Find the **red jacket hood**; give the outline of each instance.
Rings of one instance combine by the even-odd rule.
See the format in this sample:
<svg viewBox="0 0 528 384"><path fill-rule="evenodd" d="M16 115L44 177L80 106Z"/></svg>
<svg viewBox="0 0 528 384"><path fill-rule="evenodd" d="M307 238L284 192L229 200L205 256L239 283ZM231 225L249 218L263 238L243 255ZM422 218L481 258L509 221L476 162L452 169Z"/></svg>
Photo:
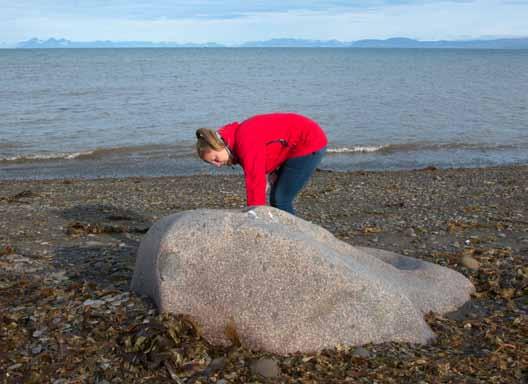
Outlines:
<svg viewBox="0 0 528 384"><path fill-rule="evenodd" d="M235 135L237 130L241 123L237 122L233 122L228 124L227 124L222 127L218 130L218 132L231 152L233 152L235 147L236 141Z"/></svg>

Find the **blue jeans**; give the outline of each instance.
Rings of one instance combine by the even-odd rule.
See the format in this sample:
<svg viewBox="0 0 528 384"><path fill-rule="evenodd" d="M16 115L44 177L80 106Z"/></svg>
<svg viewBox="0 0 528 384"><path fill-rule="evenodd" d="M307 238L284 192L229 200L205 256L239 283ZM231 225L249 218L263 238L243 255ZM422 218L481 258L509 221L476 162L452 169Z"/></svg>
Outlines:
<svg viewBox="0 0 528 384"><path fill-rule="evenodd" d="M308 181L316 169L326 151L326 147L320 150L304 156L291 158L284 162L276 172L277 176L276 182L271 186L270 195L270 205L295 215L293 205L293 201L298 194Z"/></svg>

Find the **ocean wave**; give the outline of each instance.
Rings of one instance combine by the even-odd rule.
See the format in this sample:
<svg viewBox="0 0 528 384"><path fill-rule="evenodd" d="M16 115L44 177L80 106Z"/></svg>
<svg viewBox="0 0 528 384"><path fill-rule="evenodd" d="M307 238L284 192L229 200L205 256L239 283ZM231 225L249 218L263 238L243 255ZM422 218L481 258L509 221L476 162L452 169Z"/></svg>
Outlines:
<svg viewBox="0 0 528 384"><path fill-rule="evenodd" d="M380 145L382 146L360 146L346 147L330 148L326 151L329 153L365 153L376 152L381 150L385 148L387 146Z"/></svg>
<svg viewBox="0 0 528 384"><path fill-rule="evenodd" d="M21 162L28 161L51 160L68 160L90 155L94 153L94 151L83 151L85 152L61 153L41 153L27 154L11 156L0 158L0 161L7 162Z"/></svg>
<svg viewBox="0 0 528 384"><path fill-rule="evenodd" d="M346 146L341 147L337 146L330 148L326 151L330 154L347 154L351 155L358 154L381 153L386 154L402 152L417 152L426 151L439 152L444 151L448 152L455 151L495 151L512 150L523 148L528 148L528 143L491 144L487 143L441 143L419 142L412 142L410 143L387 144L381 145L368 145Z"/></svg>
<svg viewBox="0 0 528 384"><path fill-rule="evenodd" d="M125 161L138 161L158 159L178 159L195 157L196 155L193 143L189 142L182 142L175 144L148 144L137 146L129 146L100 148L71 152L57 152L45 151L30 153L13 154L8 152L5 156L0 155L0 163L4 164L38 162L68 161L73 160L81 161L86 160ZM508 144L462 143L434 143L416 142L412 143L386 144L380 145L331 145L327 152L329 156L382 156L400 153L441 152L451 153L456 152L490 151L494 152L524 149L528 149L528 143Z"/></svg>
<svg viewBox="0 0 528 384"><path fill-rule="evenodd" d="M192 146L188 144L176 145L150 144L141 146L132 146L101 148L74 152L45 152L29 153L0 157L0 162L7 163L39 162L69 160L90 160L107 159L111 158L115 159L136 158L175 158L189 156L194 153Z"/></svg>

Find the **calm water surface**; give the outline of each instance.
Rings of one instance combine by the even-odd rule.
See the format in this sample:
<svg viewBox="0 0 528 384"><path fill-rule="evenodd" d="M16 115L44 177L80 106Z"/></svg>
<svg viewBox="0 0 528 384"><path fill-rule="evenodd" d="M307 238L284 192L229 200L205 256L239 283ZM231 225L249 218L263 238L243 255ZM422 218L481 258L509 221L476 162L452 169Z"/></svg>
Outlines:
<svg viewBox="0 0 528 384"><path fill-rule="evenodd" d="M321 168L340 170L412 169L433 165L440 167L473 167L528 163L528 50L331 49L273 48L153 49L84 49L0 50L0 178L96 177L142 175L174 175L217 172L196 159L192 149L195 129L203 126L216 128L231 121L240 121L254 114L275 111L295 111L312 117L326 129L330 142L330 151Z"/></svg>

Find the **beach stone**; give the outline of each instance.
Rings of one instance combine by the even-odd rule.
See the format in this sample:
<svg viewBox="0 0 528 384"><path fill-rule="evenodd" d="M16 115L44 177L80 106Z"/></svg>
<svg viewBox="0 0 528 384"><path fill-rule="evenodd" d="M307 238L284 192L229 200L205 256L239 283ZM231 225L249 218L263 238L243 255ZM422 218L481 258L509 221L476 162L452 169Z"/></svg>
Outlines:
<svg viewBox="0 0 528 384"><path fill-rule="evenodd" d="M433 333L422 316L430 310L441 314L455 310L469 299L474 287L463 275L445 267L379 249L353 246L337 239L328 230L272 207L262 206L246 211L204 209L180 212L161 219L152 226L140 244L131 286L132 290L152 298L161 312L189 315L199 327L204 338L212 344L226 346L236 342L247 348L281 354L297 352L313 352L339 345L359 345L392 341L418 343L425 343L433 338Z"/></svg>
<svg viewBox="0 0 528 384"><path fill-rule="evenodd" d="M362 347L356 347L352 353L353 356L364 358L369 358L370 356L370 352L364 348Z"/></svg>
<svg viewBox="0 0 528 384"><path fill-rule="evenodd" d="M477 270L480 268L480 264L476 259L469 255L464 255L461 260L462 264L466 267L472 270Z"/></svg>
<svg viewBox="0 0 528 384"><path fill-rule="evenodd" d="M281 370L276 360L271 358L261 358L251 363L250 368L251 372L256 375L260 375L266 378L275 378L281 375Z"/></svg>
<svg viewBox="0 0 528 384"><path fill-rule="evenodd" d="M408 228L408 229L404 231L404 234L411 237L417 237L417 235L414 229L412 228Z"/></svg>

